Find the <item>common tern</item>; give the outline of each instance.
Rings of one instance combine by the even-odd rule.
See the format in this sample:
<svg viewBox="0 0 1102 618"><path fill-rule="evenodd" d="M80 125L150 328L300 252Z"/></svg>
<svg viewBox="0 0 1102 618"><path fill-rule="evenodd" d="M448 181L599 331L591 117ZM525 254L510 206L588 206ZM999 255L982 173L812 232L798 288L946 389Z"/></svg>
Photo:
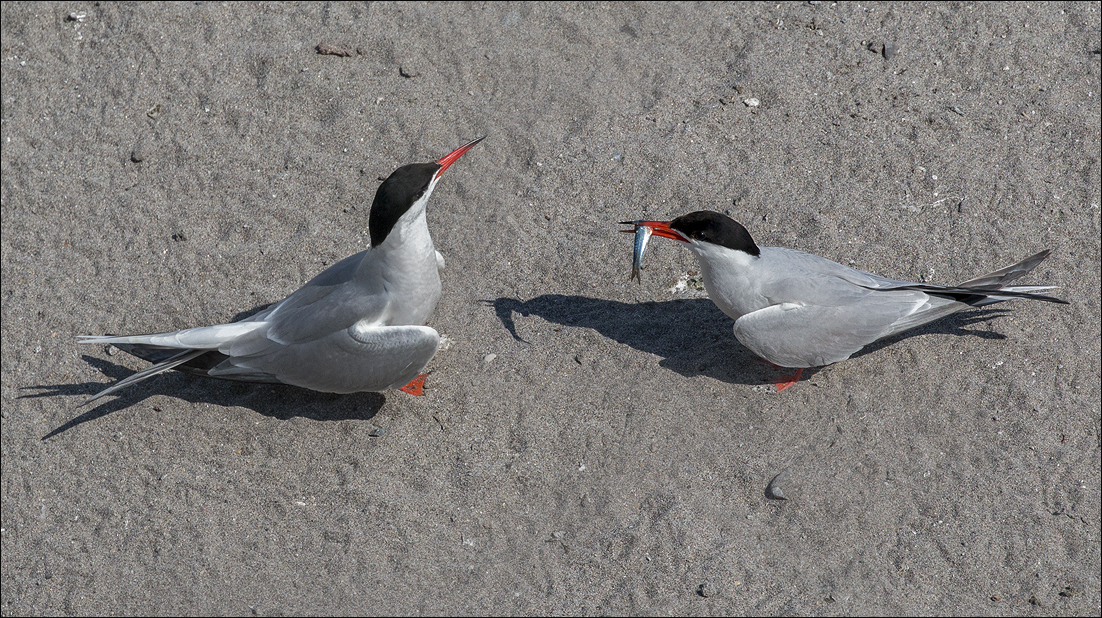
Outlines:
<svg viewBox="0 0 1102 618"><path fill-rule="evenodd" d="M872 342L913 328L963 310L1020 298L1067 304L1064 300L1040 294L1057 286L1019 286L1009 285L1030 272L1051 253L1046 249L1016 264L950 287L889 279L851 268L818 256L787 248L758 246L744 226L723 214L700 210L669 221L630 221L634 232L643 227L651 229L654 235L682 242L696 256L709 297L727 315L734 319L734 335L743 345L774 366L797 369L795 374L777 382L778 392L799 380L804 368L829 365L846 359ZM636 242L636 263L642 257Z"/></svg>
<svg viewBox="0 0 1102 618"><path fill-rule="evenodd" d="M85 399L84 405L127 386L172 369L219 378L262 383L282 383L324 392L341 393L389 390L410 383L435 354L441 338L436 330L425 325L441 295L440 273L445 260L435 249L427 226L426 205L443 172L483 138L476 139L433 162L410 164L398 168L378 187L369 215L370 247L329 267L288 297L239 322L147 335L82 337L80 343L110 344L155 364ZM410 391L417 394L420 386L416 379Z"/></svg>

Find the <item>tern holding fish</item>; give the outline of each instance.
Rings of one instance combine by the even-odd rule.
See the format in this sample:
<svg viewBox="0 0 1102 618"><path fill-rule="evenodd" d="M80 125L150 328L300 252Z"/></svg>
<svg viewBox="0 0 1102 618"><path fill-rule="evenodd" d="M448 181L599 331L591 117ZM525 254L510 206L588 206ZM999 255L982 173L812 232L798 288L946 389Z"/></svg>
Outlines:
<svg viewBox="0 0 1102 618"><path fill-rule="evenodd" d="M723 214L700 210L669 221L628 221L636 233L636 262L642 259L637 230L648 227L655 235L681 242L696 255L710 299L726 314L735 320L734 333L739 341L758 356L777 366L797 369L796 373L777 383L778 392L799 380L804 368L827 365L844 360L872 342L914 328L963 310L1015 299L1028 299L1065 304L1068 302L1039 293L1056 287L1009 285L1030 272L1051 253L1047 249L1016 264L950 287L894 280L850 268L818 256L787 248L758 246L744 226Z"/></svg>

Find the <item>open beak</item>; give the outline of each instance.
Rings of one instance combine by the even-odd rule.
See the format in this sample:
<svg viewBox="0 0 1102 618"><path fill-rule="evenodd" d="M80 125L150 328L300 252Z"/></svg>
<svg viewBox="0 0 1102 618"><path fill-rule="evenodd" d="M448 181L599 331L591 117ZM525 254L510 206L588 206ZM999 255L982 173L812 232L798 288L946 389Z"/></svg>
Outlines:
<svg viewBox="0 0 1102 618"><path fill-rule="evenodd" d="M473 140L441 158L435 162L441 167L436 173L435 178L441 176L445 170L469 150L485 138L485 136Z"/></svg>
<svg viewBox="0 0 1102 618"><path fill-rule="evenodd" d="M636 221L626 221L620 223L626 225L633 225L632 229L625 229L619 231L630 233L634 233L636 227L644 226L652 229L653 235L688 243L688 239L679 232L669 227L670 221L656 221L638 220Z"/></svg>

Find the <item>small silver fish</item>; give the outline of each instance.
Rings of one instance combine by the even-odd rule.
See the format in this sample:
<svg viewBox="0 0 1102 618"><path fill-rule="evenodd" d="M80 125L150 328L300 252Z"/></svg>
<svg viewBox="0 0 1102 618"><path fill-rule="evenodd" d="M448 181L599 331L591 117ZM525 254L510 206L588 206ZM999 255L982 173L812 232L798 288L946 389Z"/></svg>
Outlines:
<svg viewBox="0 0 1102 618"><path fill-rule="evenodd" d="M641 285L641 279L640 272L642 268L642 260L650 238L653 232L652 228L645 225L638 225L638 222L632 222L636 223L632 273L629 281L633 279L638 280Z"/></svg>

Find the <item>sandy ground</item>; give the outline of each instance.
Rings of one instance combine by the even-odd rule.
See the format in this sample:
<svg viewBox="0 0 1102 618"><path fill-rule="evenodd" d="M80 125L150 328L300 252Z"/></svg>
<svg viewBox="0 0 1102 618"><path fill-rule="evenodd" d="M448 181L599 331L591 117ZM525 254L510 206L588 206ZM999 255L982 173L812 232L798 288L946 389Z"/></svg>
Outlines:
<svg viewBox="0 0 1102 618"><path fill-rule="evenodd" d="M1100 610L1100 5L900 5L808 3L748 5L255 4L183 3L168 6L69 2L2 4L2 614L745 614L1098 614ZM480 134L488 138L447 172L430 203L429 224L446 262L442 299L431 322L449 341L432 362L425 397L396 393L341 396L167 374L83 409L81 399L145 365L126 354L76 343L76 335L162 331L221 322L283 297L328 265L368 246L367 212L379 179L404 163L432 160ZM615 221L676 216L699 208L723 211L746 224L760 244L791 246L891 277L950 284L1053 248L1028 282L1058 285L1070 306L1022 301L954 316L821 371L779 395L768 384L777 374L734 340L730 321L701 292L691 254L668 240L652 242L641 285L629 281L632 242ZM318 54L319 43L348 54Z"/></svg>

